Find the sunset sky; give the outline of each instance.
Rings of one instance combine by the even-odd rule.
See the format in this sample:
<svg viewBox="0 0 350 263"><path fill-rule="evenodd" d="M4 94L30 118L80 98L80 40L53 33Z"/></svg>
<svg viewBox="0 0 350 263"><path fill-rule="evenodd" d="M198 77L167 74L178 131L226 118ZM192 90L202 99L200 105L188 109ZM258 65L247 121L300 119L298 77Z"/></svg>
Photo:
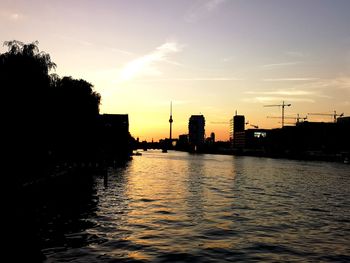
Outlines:
<svg viewBox="0 0 350 263"><path fill-rule="evenodd" d="M266 116L280 116L280 107L263 107L268 104L292 103L291 107L286 108L286 116L305 116L309 113L343 113L350 116L350 0L344 0L93 0L0 0L0 41L19 40L26 43L38 40L40 50L47 52L57 65L56 71L58 75L84 79L93 84L102 97L101 113L129 113L130 133L141 140L156 140L169 136L169 106L173 102L173 133L175 137L188 132L188 120L191 114L204 114L206 121L206 135L215 132L218 140L229 140L229 121L236 112L245 115L250 124L263 128L281 127L280 120ZM309 121L332 121L332 116L309 116ZM6 47L1 46L0 53L6 52Z"/></svg>

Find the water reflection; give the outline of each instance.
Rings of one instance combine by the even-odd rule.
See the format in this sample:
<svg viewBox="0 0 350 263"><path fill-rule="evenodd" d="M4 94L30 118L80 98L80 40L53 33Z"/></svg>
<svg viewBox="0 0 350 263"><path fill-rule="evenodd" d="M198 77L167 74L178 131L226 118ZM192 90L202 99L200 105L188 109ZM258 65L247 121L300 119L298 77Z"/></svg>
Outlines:
<svg viewBox="0 0 350 263"><path fill-rule="evenodd" d="M99 240L96 235L89 234L84 230L92 228L96 225L91 221L88 218L94 215L97 209L98 198L96 194L95 183L93 177L85 174L77 173L69 174L69 179L65 178L55 178L48 182L40 190L36 189L28 189L28 191L35 191L27 194L25 199L26 205L26 211L30 211L36 215L31 216L36 219L35 225L30 226L37 230L41 240L40 246L44 248L44 253L49 256L59 251L65 250L69 248L81 247ZM78 193L75 189L79 189Z"/></svg>
<svg viewBox="0 0 350 263"><path fill-rule="evenodd" d="M349 199L350 176L347 166L324 163L313 163L261 158L208 155L192 155L185 153L170 151L166 154L155 151L149 151L140 157L135 158L127 167L109 171L107 183L102 177L97 179L95 186L95 194L99 201L96 209L86 215L86 220L93 222L93 226L87 228L86 233L98 238L86 245L80 245L79 250L71 248L61 252L49 254L49 261L62 262L68 259L73 262L109 262L114 259L123 262L195 262L266 261L349 261L350 208Z"/></svg>
<svg viewBox="0 0 350 263"><path fill-rule="evenodd" d="M182 189L186 192L182 193L185 197L185 201L187 206L186 209L186 213L189 220L192 224L201 224L203 220L204 215L203 210L204 203L203 178L205 176L206 172L205 162L201 156L199 158L189 155L188 159L185 163L186 167L185 175L188 176L184 179L186 184L186 186Z"/></svg>

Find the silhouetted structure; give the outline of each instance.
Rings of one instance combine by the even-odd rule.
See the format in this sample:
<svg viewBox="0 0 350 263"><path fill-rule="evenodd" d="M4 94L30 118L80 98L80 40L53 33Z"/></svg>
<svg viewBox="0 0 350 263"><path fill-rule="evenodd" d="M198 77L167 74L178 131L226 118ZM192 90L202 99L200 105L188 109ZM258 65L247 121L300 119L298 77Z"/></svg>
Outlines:
<svg viewBox="0 0 350 263"><path fill-rule="evenodd" d="M188 134L182 134L181 136L180 134L176 145L176 150L184 151L188 151L189 149L189 138Z"/></svg>
<svg viewBox="0 0 350 263"><path fill-rule="evenodd" d="M170 128L170 132L169 137L171 143L172 140L172 125L173 121L172 114L172 103L171 101L170 110L170 116L169 120Z"/></svg>
<svg viewBox="0 0 350 263"><path fill-rule="evenodd" d="M104 114L99 116L100 127L100 150L101 152L100 157L110 165L116 162L123 162L128 159L132 152L131 143L131 137L129 133L129 123L127 114Z"/></svg>
<svg viewBox="0 0 350 263"><path fill-rule="evenodd" d="M266 153L267 141L267 139L270 134L271 130L265 129L260 129L254 128L256 129L249 129L245 130L245 136L244 143L245 141L244 148L244 152L256 155L258 154L260 155Z"/></svg>
<svg viewBox="0 0 350 263"><path fill-rule="evenodd" d="M210 136L211 142L214 143L215 143L215 134L213 131Z"/></svg>
<svg viewBox="0 0 350 263"><path fill-rule="evenodd" d="M350 117L339 117L341 118L337 118L336 122L341 125L350 125Z"/></svg>
<svg viewBox="0 0 350 263"><path fill-rule="evenodd" d="M205 119L203 115L192 115L189 120L189 127L188 125L189 131L189 143L192 150L196 151L204 144L205 136Z"/></svg>
<svg viewBox="0 0 350 263"><path fill-rule="evenodd" d="M53 193L51 197L55 200L46 209L52 209L58 213L53 217L58 218L62 215L55 206L62 199L67 196L67 189L71 189L73 194L69 195L68 202L75 202L74 198L79 198L83 184L87 182L90 187L92 164L97 161L121 160L129 156L128 144L130 136L128 132L128 115L120 117L99 115L100 95L93 90L93 85L84 80L67 77L61 78L55 74L48 74L56 66L51 60L49 55L38 50L37 42L27 44L17 41L4 42L8 47L8 51L0 55L0 83L3 92L5 109L3 123L5 134L6 143L2 149L5 154L5 165L10 166L2 168L6 171L4 189L9 191L4 213L9 221L5 226L11 230L11 237L3 239L11 246L7 251L13 262L39 262L43 260L43 256L40 250L41 237L39 232L40 208L35 203L46 197L44 193Z"/></svg>
<svg viewBox="0 0 350 263"><path fill-rule="evenodd" d="M244 115L238 115L236 114L233 118L233 132L232 136L233 140L233 148L237 149L241 149L244 148L245 144L245 119Z"/></svg>
<svg viewBox="0 0 350 263"><path fill-rule="evenodd" d="M285 109L285 107L288 107L292 105L290 104L286 104L283 100L282 104L272 105L264 105L264 107L281 107L281 120L282 128L284 127L285 113L284 115Z"/></svg>
<svg viewBox="0 0 350 263"><path fill-rule="evenodd" d="M249 129L245 131L245 145L242 153L247 154L302 159L313 159L331 161L341 161L346 158L349 158L350 148L350 124L349 117L343 118L338 118L336 123L314 122L300 122L295 126L285 126L281 128L269 130L265 129Z"/></svg>

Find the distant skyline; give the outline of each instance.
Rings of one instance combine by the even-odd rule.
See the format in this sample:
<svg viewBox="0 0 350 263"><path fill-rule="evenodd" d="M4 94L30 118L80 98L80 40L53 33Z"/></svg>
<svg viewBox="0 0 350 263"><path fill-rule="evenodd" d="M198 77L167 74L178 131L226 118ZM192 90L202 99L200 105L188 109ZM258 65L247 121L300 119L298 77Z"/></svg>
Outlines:
<svg viewBox="0 0 350 263"><path fill-rule="evenodd" d="M236 112L243 114L251 125L257 125L261 128L281 127L280 120L266 116L280 116L280 109L276 107L262 107L267 104L292 103L285 111L286 116L306 116L309 112L331 114L335 111L350 116L350 0L184 0L106 0L94 1L90 0L61 1L39 0L0 0L0 28L1 42L15 39L26 43L38 40L40 50L47 52L58 66L55 73L84 79L92 84L102 97L101 113L129 113L130 131L133 137L149 141L169 137L169 104L173 102L173 138L188 132L188 122L191 114L204 114L206 121L206 136L215 131L217 140L229 140L229 121ZM332 116L310 116L309 121L332 121ZM0 53L6 52L6 47L1 46Z"/></svg>

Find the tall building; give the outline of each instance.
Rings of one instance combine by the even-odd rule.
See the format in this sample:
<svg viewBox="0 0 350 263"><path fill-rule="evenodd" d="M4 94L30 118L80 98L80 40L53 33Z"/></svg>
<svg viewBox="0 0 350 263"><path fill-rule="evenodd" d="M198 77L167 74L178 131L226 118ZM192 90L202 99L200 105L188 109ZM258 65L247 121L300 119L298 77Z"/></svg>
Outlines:
<svg viewBox="0 0 350 263"><path fill-rule="evenodd" d="M205 119L203 115L192 115L189 120L189 127L188 125L189 131L189 144L195 148L204 144L205 136Z"/></svg>
<svg viewBox="0 0 350 263"><path fill-rule="evenodd" d="M236 148L243 148L245 144L245 119L244 115L235 115L233 118L233 135L232 133L233 141L233 147Z"/></svg>
<svg viewBox="0 0 350 263"><path fill-rule="evenodd" d="M172 114L172 103L171 101L170 110L170 116L169 120L170 128L170 132L169 137L171 143L172 140L172 125L173 121Z"/></svg>

